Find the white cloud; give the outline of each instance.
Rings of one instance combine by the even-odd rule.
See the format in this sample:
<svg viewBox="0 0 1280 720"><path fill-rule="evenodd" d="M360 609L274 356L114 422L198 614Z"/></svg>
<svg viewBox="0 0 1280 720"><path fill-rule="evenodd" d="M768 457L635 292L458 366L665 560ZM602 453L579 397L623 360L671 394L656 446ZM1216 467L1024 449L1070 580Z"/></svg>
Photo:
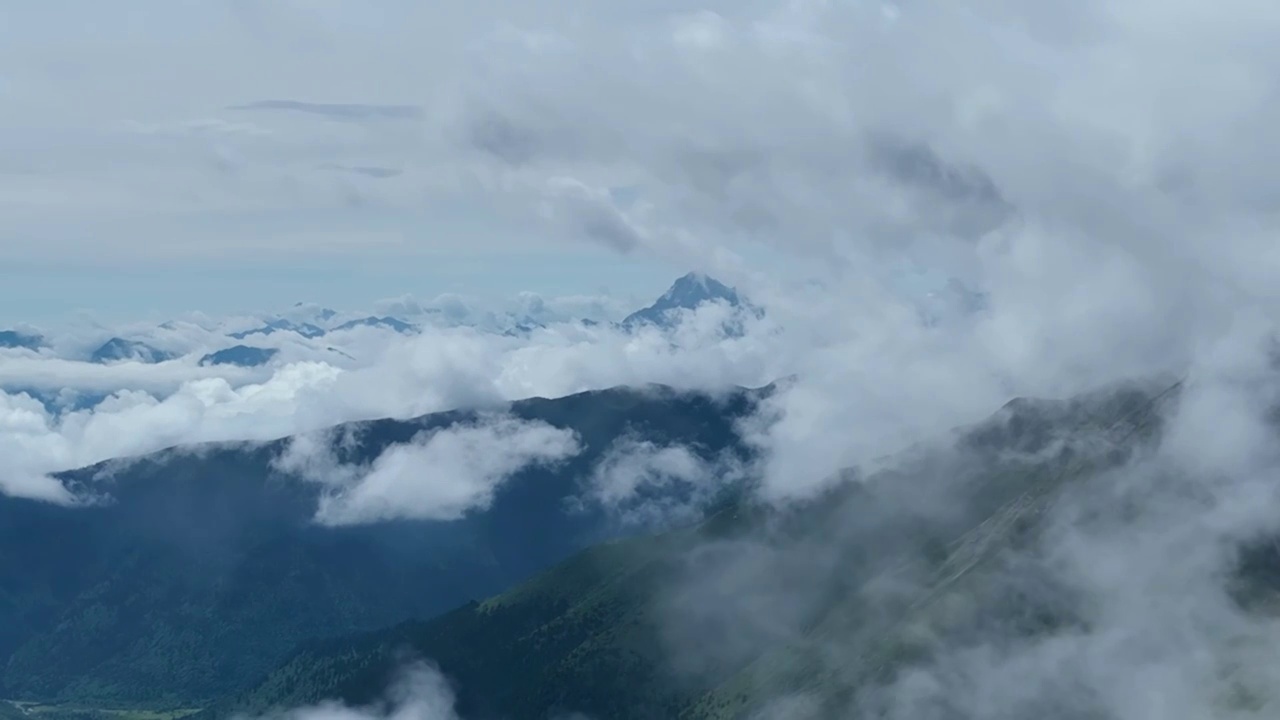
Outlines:
<svg viewBox="0 0 1280 720"><path fill-rule="evenodd" d="M74 388L79 390L97 392L111 392L121 389L139 389L155 394L169 394L184 384L203 379L220 378L236 384L269 378L270 369L244 368L233 366L202 367L197 364L198 357L156 364L132 362L104 365L74 360L46 357L9 358L0 365L0 385L7 387L42 389Z"/></svg>
<svg viewBox="0 0 1280 720"><path fill-rule="evenodd" d="M743 469L730 462L703 459L694 449L678 445L663 445L633 437L624 437L616 440L594 468L579 502L603 508L623 523L642 526L664 527L675 521L693 521L718 490L743 477Z"/></svg>
<svg viewBox="0 0 1280 720"><path fill-rule="evenodd" d="M55 491L48 489L62 486L47 475L113 458L151 452L187 442L264 440L288 434L298 429L301 392L322 394L340 372L324 364L306 363L283 367L266 382L231 385L226 379L214 377L188 381L161 399L141 390L119 390L91 409L71 411L55 416L29 395L0 392L0 422L6 430L0 434L0 449L4 458L0 489L9 494L65 501L71 499L65 490Z"/></svg>
<svg viewBox="0 0 1280 720"><path fill-rule="evenodd" d="M1003 534L978 497L995 487L973 485L971 458L926 444L904 462L906 473L889 477L868 494L828 498L786 531L711 542L688 556L687 579L667 589L665 634L676 666L684 670L749 660L762 651L796 652L813 661L811 691L765 693L758 717L870 716L892 718L1106 717L1127 720L1146 718L1264 718L1273 714L1280 668L1270 650L1280 636L1280 623L1272 609L1241 606L1233 592L1242 543L1271 546L1280 529L1280 454L1277 450L1275 416L1280 385L1274 358L1274 324L1244 312L1216 339L1197 348L1188 364L1187 382L1170 406L1159 442L1113 470L1075 479L1056 474L1015 476L1004 511L1023 507L1016 529ZM915 572L909 561L921 559L914 540L897 546L904 534L915 539L931 528L957 540L948 547L968 562ZM837 683L858 678L861 682L850 706L832 707ZM880 644L887 639L923 649L916 660L894 665L900 647ZM1062 481L1061 491L1041 507L1033 501L1038 485ZM836 613L813 625L835 597L844 597L854 616ZM1258 569L1250 581L1263 584L1263 603L1274 601L1274 584ZM795 428L773 440L787 449L804 438ZM802 402L812 405L824 400L807 391Z"/></svg>
<svg viewBox="0 0 1280 720"><path fill-rule="evenodd" d="M45 455L57 455L60 450L55 439L49 431L45 409L39 402L25 396L0 395L0 426L3 430L2 441L9 457L13 458L22 452ZM61 483L49 477L38 468L33 470L11 460L3 475L4 481L0 487L7 494L59 502L70 502L73 496Z"/></svg>
<svg viewBox="0 0 1280 720"><path fill-rule="evenodd" d="M1246 323L1222 343L1205 348L1157 453L1068 489L1043 520L1046 526L1042 540L1005 563L1002 582L1027 584L1038 576L1043 590L1024 599L1025 607L1043 603L1043 592L1052 592L1079 620L1029 636L1009 636L998 623L985 633L947 644L930 660L910 669L878 696L887 717L935 717L943 708L966 717L1014 718L1043 709L1052 716L1084 713L1117 718L1261 718L1273 714L1280 669L1269 649L1280 639L1280 625L1273 613L1248 610L1232 594L1240 547L1280 533L1275 428L1267 418L1277 398L1277 376L1260 364L1269 337Z"/></svg>
<svg viewBox="0 0 1280 720"><path fill-rule="evenodd" d="M642 489L659 487L670 482L694 483L702 478L707 469L701 458L684 446L660 446L648 441L633 439L623 439L615 443L598 467L591 480L591 490L595 498L607 505L615 506L633 498Z"/></svg>
<svg viewBox="0 0 1280 720"><path fill-rule="evenodd" d="M563 323L536 330L527 338L511 337L465 328L426 327L421 334L405 337L392 332L351 333L347 347L358 360L339 366L329 361L306 360L274 363L270 368L197 367L194 357L155 365L132 363L104 366L45 358L0 363L0 384L53 391L69 388L115 395L95 407L53 415L18 393L0 394L7 402L24 407L23 432L0 435L10 451L1 455L4 468L38 477L119 456L152 451L181 443L270 439L317 430L344 422L389 417L404 418L461 407L487 405L534 396L555 397L592 389L659 382L690 390L765 385L782 370L775 344L783 339L763 332L726 340L719 332L725 309L706 305L671 336L650 330L630 335L605 325L589 327ZM295 339L275 340L280 333L263 338L261 344L298 348L296 357L316 357L314 346ZM0 483L5 492L23 493L15 483Z"/></svg>
<svg viewBox="0 0 1280 720"><path fill-rule="evenodd" d="M581 450L574 433L537 421L528 422L509 417L482 418L476 422L423 433L408 443L390 446L356 477L323 496L315 518L325 525L351 525L398 519L452 520L489 506L499 485L526 467L553 465L574 456ZM352 475L351 468L324 469L315 479L330 485ZM305 470L309 463L285 462ZM296 459L298 448L289 451Z"/></svg>

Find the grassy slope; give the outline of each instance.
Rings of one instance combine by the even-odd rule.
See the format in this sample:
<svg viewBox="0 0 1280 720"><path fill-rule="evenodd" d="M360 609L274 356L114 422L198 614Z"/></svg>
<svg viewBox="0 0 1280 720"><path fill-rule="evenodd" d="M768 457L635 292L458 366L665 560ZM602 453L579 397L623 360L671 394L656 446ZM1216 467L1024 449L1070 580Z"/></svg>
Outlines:
<svg viewBox="0 0 1280 720"><path fill-rule="evenodd" d="M1123 458L1121 453L1095 452L1086 456L1063 452L1010 461L992 458L971 480L972 495L980 513L974 522L933 531L908 532L895 543L896 560L879 565L884 572L909 571L928 580L912 601L890 610L870 607L857 590L877 578L868 576L849 586L834 584L824 609L793 642L689 678L669 673L654 603L691 551L707 542L786 523L743 508L731 507L695 529L597 546L506 593L423 623L411 623L373 634L309 647L271 674L258 688L210 710L207 717L307 704L331 697L358 704L375 701L407 656L432 658L459 685L462 714L479 717L541 718L558 711L577 711L608 718L739 718L768 698L799 691L814 691L834 707L847 701L859 685L926 651L929 636L972 621L989 588L986 574L1003 550L1026 541L1034 531L1035 520L1066 481ZM1152 433L1155 403L1149 393L1122 393L1066 407L1040 406L969 432L964 441L999 450L1046 447L1051 429L1106 436L1115 448L1128 448ZM795 533L836 526L849 506L865 505L873 515L875 498L846 487L853 500L818 502L790 520ZM838 663L831 662L831 646L849 649ZM1029 616L1028 628L1054 620Z"/></svg>

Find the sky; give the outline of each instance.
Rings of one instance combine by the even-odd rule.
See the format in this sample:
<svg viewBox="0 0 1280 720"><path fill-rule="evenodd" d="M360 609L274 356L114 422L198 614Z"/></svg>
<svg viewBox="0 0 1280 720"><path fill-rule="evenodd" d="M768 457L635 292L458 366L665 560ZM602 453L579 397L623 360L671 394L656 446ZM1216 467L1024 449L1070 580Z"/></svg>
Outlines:
<svg viewBox="0 0 1280 720"><path fill-rule="evenodd" d="M483 7L424 11L414 3L144 2L112 10L93 2L0 3L0 226L0 322L47 322L83 309L117 319L177 308L217 313L266 309L304 301L363 307L387 295L461 293L490 299L520 291L559 294L606 292L630 298L653 296L691 266L650 256L623 257L538 218L534 204L487 186L498 180L458 147L455 111L459 86L485 35L499 34L505 21ZM320 112L254 106L278 100L318 104ZM368 111L350 116L323 113L324 105L356 104ZM400 116L377 117L380 106L406 108Z"/></svg>
<svg viewBox="0 0 1280 720"><path fill-rule="evenodd" d="M406 294L428 299L444 294L466 295L486 304L500 305L521 291L553 296L587 294L615 297L638 308L651 301L671 284L673 268L657 263L623 263L606 251L587 248L579 252L519 254L512 251L498 259L449 253L418 258L411 263L388 261L370 262L300 259L287 264L201 263L194 267L176 262L133 268L70 267L58 264L19 264L0 270L0 327L29 324L43 330L62 326L70 319L85 317L112 323L146 320L161 322L192 312L226 315L267 313L283 310L299 302L321 304L339 309L371 309L381 300Z"/></svg>
<svg viewBox="0 0 1280 720"><path fill-rule="evenodd" d="M566 0L539 9L506 0L425 6L410 2L138 2L121 9L77 0L0 4L0 218L0 323L48 323L78 312L118 320L180 310L225 313L283 307L299 301L363 307L384 296L458 293L491 301L523 290L551 295L604 293L634 301L655 296L675 277L693 269L750 285L751 273L809 278L842 265L884 261L861 253L890 241L892 217L859 217L860 209L880 206L881 181L938 166L931 152L891 137L870 155L857 147L849 97L829 94L834 60L810 24L822 3L798 3L781 13L769 3L600 3ZM947 208L927 223L932 233L949 224L971 236L1003 212L1000 201L987 207ZM948 193L990 193L989 181L964 168L950 186L931 187L894 212ZM912 260L964 274L945 247L925 247ZM842 209L813 193L815 181L854 200ZM892 13L876 4L868 17L879 28ZM739 62L775 67L750 77ZM866 163L871 177L849 185ZM668 128L673 109L688 112ZM793 85L791 72L811 78Z"/></svg>
<svg viewBox="0 0 1280 720"><path fill-rule="evenodd" d="M904 259L954 275L973 275L972 259L924 236L957 233L972 239L995 226L1008 210L991 180L961 153L952 168L920 139L894 136L900 126L893 107L863 119L859 106L877 102L878 77L839 76L844 51L815 19L828 12L873 42L892 27L895 5L815 3L600 3L566 0L539 9L506 0L425 6L409 2L139 2L122 9L71 0L3 4L0 136L0 321L42 323L83 311L116 319L178 309L220 313L267 309L302 301L363 306L388 295L457 293L490 299L520 291L650 298L687 270L704 270L733 282L819 275ZM903 212L924 230L904 242Z"/></svg>

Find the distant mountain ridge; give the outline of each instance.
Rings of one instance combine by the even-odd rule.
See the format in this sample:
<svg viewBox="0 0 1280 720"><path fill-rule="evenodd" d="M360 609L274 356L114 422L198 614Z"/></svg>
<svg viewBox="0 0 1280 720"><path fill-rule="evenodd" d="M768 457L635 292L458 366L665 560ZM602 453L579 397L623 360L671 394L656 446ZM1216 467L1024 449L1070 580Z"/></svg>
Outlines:
<svg viewBox="0 0 1280 720"><path fill-rule="evenodd" d="M342 331L362 327L379 327L393 330L399 333L406 334L414 332L418 329L412 324L391 316L368 316L347 321L339 324L330 329L329 332Z"/></svg>
<svg viewBox="0 0 1280 720"><path fill-rule="evenodd" d="M281 318L266 322L263 326L247 330L230 333L229 337L237 339L244 339L253 335L270 335L277 332L292 332L309 339L321 337L326 333L325 329L310 323L297 323Z"/></svg>
<svg viewBox="0 0 1280 720"><path fill-rule="evenodd" d="M198 361L200 366L230 365L242 367L256 367L264 365L273 359L279 353L279 349L237 345L207 354Z"/></svg>
<svg viewBox="0 0 1280 720"><path fill-rule="evenodd" d="M46 345L44 337L39 334L21 331L11 330L0 330L0 348L38 350Z"/></svg>
<svg viewBox="0 0 1280 720"><path fill-rule="evenodd" d="M170 321L157 326L163 333L152 336L134 327L112 336L90 351L76 349L69 358L101 365L129 361L153 364L174 360L201 348L197 363L202 366L227 365L258 368L279 355L280 347L258 347L244 342L220 348L219 337L240 341L284 335L314 341L330 335L365 328L390 331L402 335L414 335L424 326L394 314L355 315L312 304L297 303L294 307L272 315L258 316L247 329L243 318L201 324ZM703 273L691 272L680 277L650 305L630 313L619 323L573 317L563 311L549 309L542 301L527 303L522 310L506 312L469 311L462 303L448 309L418 307L416 318L427 326L472 327L483 332L522 338L559 324L588 328L604 326L630 333L646 327L673 331L686 313L698 310L711 303L724 303L736 313L722 327L726 336L735 337L744 333L743 320L751 316L760 317L764 313L743 297L737 290ZM51 346L47 340L37 333L10 329L0 331L0 348L38 351ZM324 348L351 360L350 349L325 344ZM300 352L320 350L315 344L299 343ZM273 339L266 345L282 345Z"/></svg>

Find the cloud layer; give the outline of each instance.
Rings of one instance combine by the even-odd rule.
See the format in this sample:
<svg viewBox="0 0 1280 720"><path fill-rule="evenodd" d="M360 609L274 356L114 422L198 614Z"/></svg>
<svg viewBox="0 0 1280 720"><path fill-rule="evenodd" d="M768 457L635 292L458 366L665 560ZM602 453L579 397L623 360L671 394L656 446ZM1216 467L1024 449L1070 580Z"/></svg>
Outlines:
<svg viewBox="0 0 1280 720"><path fill-rule="evenodd" d="M334 363L322 344L303 347L293 338L297 357L324 358L277 362L264 368L199 367L192 357L154 365L131 362L103 366L32 355L0 364L0 376L9 387L33 388L55 395L72 390L107 395L103 401L59 413L19 390L0 393L5 431L0 435L4 458L0 486L6 493L53 499L69 499L48 473L187 443L213 441L258 441L315 431L344 422L388 417L405 418L462 407L482 407L533 396L555 397L591 389L658 382L686 389L726 389L732 385L763 386L784 369L777 361L774 335L759 321L761 330L742 337L725 337L722 327L728 309L710 304L689 317L673 334L649 328L630 333L605 325L554 324L518 338L464 327L428 327L414 336L374 330L348 338L351 355Z"/></svg>
<svg viewBox="0 0 1280 720"><path fill-rule="evenodd" d="M616 440L595 467L579 502L587 506L600 507L624 524L645 527L665 528L675 523L696 521L715 493L743 478L747 470L731 462L713 462L703 459L691 448L680 445L662 445L646 440L624 436Z"/></svg>
<svg viewBox="0 0 1280 720"><path fill-rule="evenodd" d="M548 466L575 456L581 449L575 434L540 422L525 422L509 417L496 417L419 435L409 442L388 447L366 469L347 466L319 467L316 458L299 458L300 448L292 443L280 464L285 470L302 470L304 478L328 483L331 487L322 498L315 518L324 525L345 525L404 519L455 520L469 511L487 509L500 485L520 470L532 466Z"/></svg>

